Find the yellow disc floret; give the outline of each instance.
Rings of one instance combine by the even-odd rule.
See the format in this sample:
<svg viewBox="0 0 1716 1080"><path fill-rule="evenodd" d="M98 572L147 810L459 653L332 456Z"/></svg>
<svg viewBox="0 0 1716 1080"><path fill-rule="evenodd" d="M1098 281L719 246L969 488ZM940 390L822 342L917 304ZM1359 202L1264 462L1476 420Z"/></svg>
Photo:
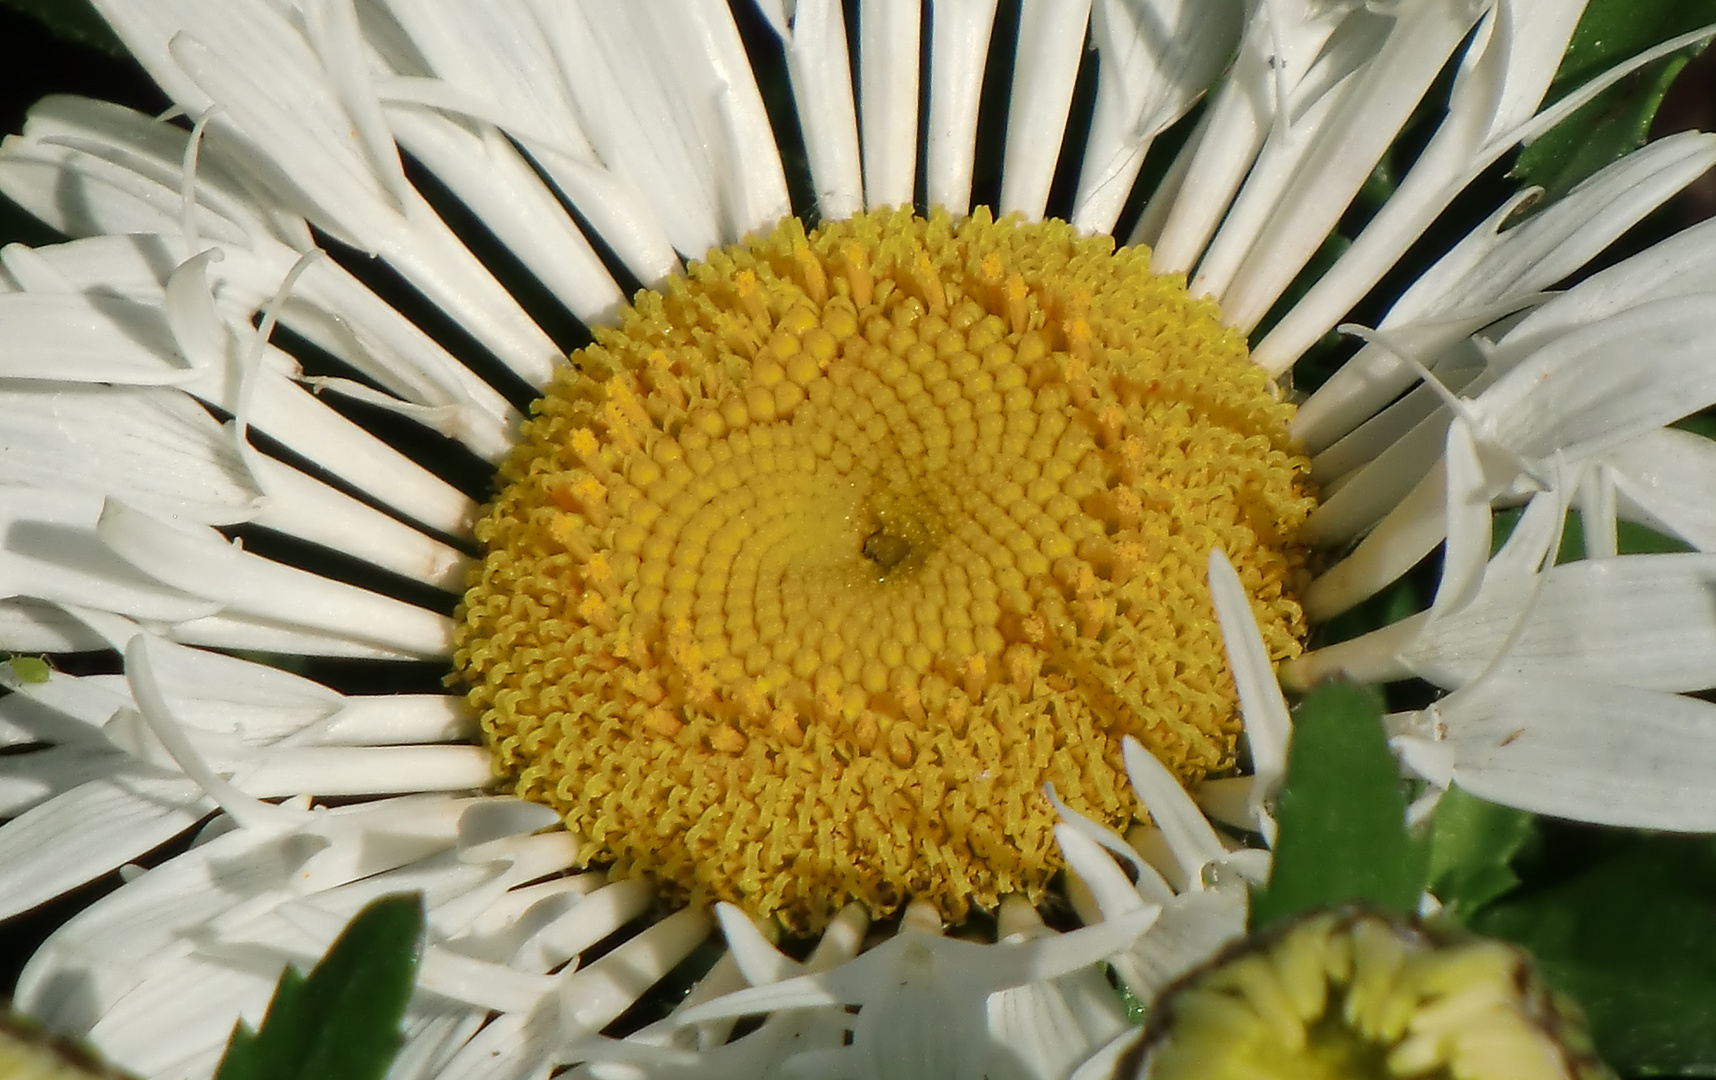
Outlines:
<svg viewBox="0 0 1716 1080"><path fill-rule="evenodd" d="M646 872L677 893L729 901L813 929L853 898L880 914L918 897L955 919L1012 891L1036 897L1057 867L1046 784L1084 813L1117 827L1137 813L1122 767L1121 737L1134 734L1187 782L1231 765L1239 718L1204 575L1209 550L1220 546L1238 568L1273 656L1296 654L1304 625L1292 592L1304 571L1292 539L1313 504L1287 428L1291 413L1210 302L1189 299L1179 278L1150 273L1147 251L1080 236L1068 225L879 211L805 232L796 220L690 267L686 277L638 295L617 329L601 331L538 401L477 534L487 554L464 600L456 659L510 791L553 807L618 874Z"/></svg>

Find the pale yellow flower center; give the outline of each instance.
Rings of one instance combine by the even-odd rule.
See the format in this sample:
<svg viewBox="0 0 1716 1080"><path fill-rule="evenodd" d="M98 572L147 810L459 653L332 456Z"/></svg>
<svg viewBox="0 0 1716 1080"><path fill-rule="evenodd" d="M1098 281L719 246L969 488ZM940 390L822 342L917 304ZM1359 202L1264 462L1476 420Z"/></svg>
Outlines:
<svg viewBox="0 0 1716 1080"><path fill-rule="evenodd" d="M1613 1080L1593 1051L1575 1010L1540 982L1522 951L1496 941L1449 941L1376 915L1349 912L1317 914L1217 961L1170 992L1152 1015L1146 1048L1152 1080Z"/></svg>
<svg viewBox="0 0 1716 1080"><path fill-rule="evenodd" d="M1136 815L1119 747L1133 734L1187 781L1230 766L1240 719L1204 577L1209 549L1220 546L1238 568L1274 656L1296 654L1304 625L1292 593L1304 571L1292 539L1312 505L1285 405L1211 302L1190 300L1179 278L1150 273L1147 251L1080 236L1068 226L880 211L805 232L797 221L710 256L658 292L641 292L617 329L600 332L538 401L478 532L487 555L465 598L456 658L510 791L557 808L594 858L699 899L722 898L809 930L854 898L881 914L918 897L955 919L1010 892L1038 896L1057 867L1047 783L1074 807L1117 828Z"/></svg>

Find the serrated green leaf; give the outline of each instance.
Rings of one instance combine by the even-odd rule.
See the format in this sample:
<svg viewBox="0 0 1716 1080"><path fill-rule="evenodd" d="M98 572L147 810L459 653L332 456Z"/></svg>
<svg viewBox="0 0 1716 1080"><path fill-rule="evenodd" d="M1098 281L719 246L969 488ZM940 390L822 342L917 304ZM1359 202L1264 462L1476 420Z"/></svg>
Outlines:
<svg viewBox="0 0 1716 1080"><path fill-rule="evenodd" d="M1453 786L1440 800L1433 820L1428 874L1429 886L1449 916L1463 922L1487 903L1510 891L1520 880L1511 866L1515 856L1534 835L1535 818L1529 813L1489 803Z"/></svg>
<svg viewBox="0 0 1716 1080"><path fill-rule="evenodd" d="M369 904L351 922L307 977L288 967L282 975L262 1025L253 1033L241 1021L234 1029L215 1080L382 1080L402 1042L401 1021L414 986L425 918L420 893L384 897Z"/></svg>
<svg viewBox="0 0 1716 1080"><path fill-rule="evenodd" d="M1700 49L1691 48L1643 68L1608 89L1522 151L1511 175L1527 183L1544 187L1547 199L1554 200L1590 175L1644 144L1651 122L1677 72ZM1621 62L1675 36L1716 21L1716 0L1592 0L1582 17L1546 99L1553 102Z"/></svg>
<svg viewBox="0 0 1716 1080"><path fill-rule="evenodd" d="M1534 953L1547 980L1582 1004L1599 1052L1623 1075L1716 1076L1716 862L1716 843L1709 838L1654 836L1626 846L1620 854L1552 887L1496 901L1469 923L1478 932L1518 943Z"/></svg>
<svg viewBox="0 0 1716 1080"><path fill-rule="evenodd" d="M1354 901L1398 913L1415 913L1425 880L1428 845L1408 832L1405 822L1406 800L1381 723L1382 701L1376 690L1333 681L1315 690L1295 711L1285 782L1277 813L1279 829L1270 882L1253 896L1251 926L1255 930L1300 912Z"/></svg>
<svg viewBox="0 0 1716 1080"><path fill-rule="evenodd" d="M86 0L0 0L2 4L39 21L62 40L96 49L116 57L129 55L122 43Z"/></svg>

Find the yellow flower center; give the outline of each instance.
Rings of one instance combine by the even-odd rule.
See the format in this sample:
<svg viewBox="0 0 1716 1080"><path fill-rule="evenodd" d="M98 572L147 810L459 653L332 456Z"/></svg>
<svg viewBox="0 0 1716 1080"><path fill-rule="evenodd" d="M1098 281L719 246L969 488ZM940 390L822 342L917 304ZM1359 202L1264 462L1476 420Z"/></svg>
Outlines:
<svg viewBox="0 0 1716 1080"><path fill-rule="evenodd" d="M1494 940L1443 941L1424 931L1370 914L1349 911L1315 914L1215 962L1171 991L1154 1011L1147 1036L1148 1076L1161 1080L1613 1080L1595 1054L1575 1008L1546 988L1522 951Z"/></svg>
<svg viewBox="0 0 1716 1080"><path fill-rule="evenodd" d="M796 220L696 264L660 292L641 292L616 329L601 331L539 399L477 533L487 555L464 600L456 658L510 791L553 807L616 874L647 872L679 895L725 899L813 930L852 898L883 914L916 897L955 920L1012 892L1038 897L1058 865L1045 783L1074 807L1119 828L1137 813L1122 767L1121 738L1135 735L1187 782L1231 765L1240 719L1204 577L1209 549L1222 547L1248 587L1272 655L1296 655L1304 626L1292 592L1304 571L1292 539L1313 504L1287 426L1291 413L1210 302L1189 299L1179 278L1150 273L1147 251L1080 236L1069 225L879 211L805 232Z"/></svg>

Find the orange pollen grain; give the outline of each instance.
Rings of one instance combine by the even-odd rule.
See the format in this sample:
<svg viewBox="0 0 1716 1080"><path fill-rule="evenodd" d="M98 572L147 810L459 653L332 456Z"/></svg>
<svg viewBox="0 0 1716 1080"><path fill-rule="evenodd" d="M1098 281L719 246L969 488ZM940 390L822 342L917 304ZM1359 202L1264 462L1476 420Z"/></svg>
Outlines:
<svg viewBox="0 0 1716 1080"><path fill-rule="evenodd" d="M1150 273L1148 251L1079 236L1069 225L877 211L806 232L797 220L709 257L635 304L563 369L537 404L476 533L486 551L463 602L455 660L509 790L552 807L616 875L647 873L677 896L725 899L807 931L856 898L879 915L921 898L954 920L1011 892L1037 898L1059 866L1046 783L1075 809L1119 829L1141 814L1124 776L1120 740L1135 735L1187 783L1233 765L1238 705L1203 576L1210 549L1219 546L1237 567L1273 658L1300 651L1303 552L1292 540L1313 506L1306 461L1287 433L1292 413L1211 303L1189 298L1179 277Z"/></svg>

